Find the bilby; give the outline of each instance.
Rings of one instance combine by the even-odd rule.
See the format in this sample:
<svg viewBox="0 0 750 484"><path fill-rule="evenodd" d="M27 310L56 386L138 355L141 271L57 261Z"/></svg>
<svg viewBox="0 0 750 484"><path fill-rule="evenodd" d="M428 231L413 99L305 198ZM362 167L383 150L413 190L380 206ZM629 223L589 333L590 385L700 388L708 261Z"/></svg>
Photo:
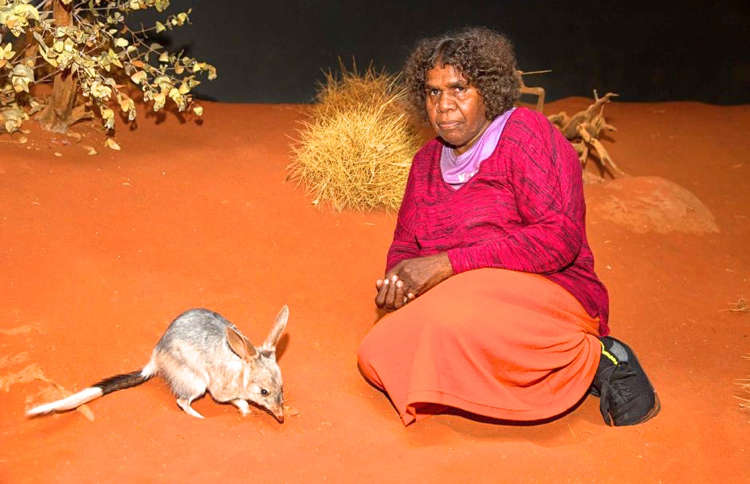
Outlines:
<svg viewBox="0 0 750 484"><path fill-rule="evenodd" d="M70 410L112 392L140 385L155 376L160 376L168 383L177 399L177 404L189 415L199 418L203 418L190 404L208 391L217 402L229 402L235 405L243 416L251 412L248 402L252 402L268 410L281 423L284 418L283 408L284 404L282 378L276 359L276 346L286 326L289 313L288 307L283 305L265 342L259 347L254 347L237 328L218 313L205 309L191 309L178 316L170 325L154 349L150 361L139 371L110 377L66 398L30 409L26 413L29 417Z"/></svg>

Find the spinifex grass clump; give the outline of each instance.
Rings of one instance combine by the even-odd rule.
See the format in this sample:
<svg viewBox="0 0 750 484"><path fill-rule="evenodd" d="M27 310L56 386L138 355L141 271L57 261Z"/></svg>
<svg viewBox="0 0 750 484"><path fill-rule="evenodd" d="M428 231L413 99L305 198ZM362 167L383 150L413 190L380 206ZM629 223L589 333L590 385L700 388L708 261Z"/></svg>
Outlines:
<svg viewBox="0 0 750 484"><path fill-rule="evenodd" d="M412 159L422 140L410 123L402 102L405 93L398 83L398 77L375 71L371 67L361 74L354 68L348 71L342 66L339 78L329 73L317 96L317 101L308 120L302 121L303 129L299 130L299 138L292 148L295 161L290 166L290 178L305 184L307 192L313 196L313 205L326 201L338 212L346 208L365 210L381 207L396 209L400 204Z"/></svg>

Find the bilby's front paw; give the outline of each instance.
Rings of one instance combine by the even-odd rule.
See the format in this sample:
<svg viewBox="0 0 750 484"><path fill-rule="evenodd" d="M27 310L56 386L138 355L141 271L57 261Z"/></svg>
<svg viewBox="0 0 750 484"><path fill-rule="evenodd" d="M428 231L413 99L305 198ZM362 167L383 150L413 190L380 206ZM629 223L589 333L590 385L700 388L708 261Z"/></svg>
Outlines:
<svg viewBox="0 0 750 484"><path fill-rule="evenodd" d="M252 413L248 404L247 401L240 399L236 399L231 402L239 409L239 410L242 416L246 416Z"/></svg>

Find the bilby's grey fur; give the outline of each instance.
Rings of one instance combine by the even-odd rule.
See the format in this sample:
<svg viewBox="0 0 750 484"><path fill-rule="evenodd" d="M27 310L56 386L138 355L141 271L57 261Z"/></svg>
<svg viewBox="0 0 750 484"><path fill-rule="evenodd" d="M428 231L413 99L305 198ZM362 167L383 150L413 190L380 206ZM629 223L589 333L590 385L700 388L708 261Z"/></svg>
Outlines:
<svg viewBox="0 0 750 484"><path fill-rule="evenodd" d="M259 347L253 346L237 328L219 314L205 309L192 309L182 314L172 322L154 349L150 360L143 370L111 377L66 398L28 410L26 415L33 416L74 409L83 404L114 391L138 385L157 375L166 380L177 398L177 403L186 413L199 418L204 418L190 406L192 401L208 392L218 402L232 402L244 416L250 412L248 400L269 410L279 421L283 423L283 388L280 370L276 362L276 346L286 326L289 310L285 305L281 310L265 342Z"/></svg>

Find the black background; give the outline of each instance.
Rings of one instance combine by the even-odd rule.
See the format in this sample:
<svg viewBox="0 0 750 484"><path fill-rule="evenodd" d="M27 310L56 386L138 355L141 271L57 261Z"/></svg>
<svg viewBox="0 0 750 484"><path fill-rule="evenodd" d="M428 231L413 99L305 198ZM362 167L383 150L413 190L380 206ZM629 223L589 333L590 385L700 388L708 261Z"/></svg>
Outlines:
<svg viewBox="0 0 750 484"><path fill-rule="evenodd" d="M401 68L405 58L417 39L465 26L482 25L504 33L514 41L520 69L527 71L551 69L551 73L526 77L527 85L545 87L549 100L570 96L592 96L592 90L619 92L621 101L674 101L689 100L720 104L750 103L750 70L749 41L750 1L698 2L557 1L509 0L463 2L456 0L371 1L195 0L175 0L164 14L140 14L137 21L163 17L192 7L191 23L156 40L218 67L218 79L201 84L195 91L200 97L227 102L273 103L305 103L313 100L317 84L324 79L323 71L337 68L340 57L350 66L353 57L361 68L372 62L375 67L396 74Z"/></svg>

